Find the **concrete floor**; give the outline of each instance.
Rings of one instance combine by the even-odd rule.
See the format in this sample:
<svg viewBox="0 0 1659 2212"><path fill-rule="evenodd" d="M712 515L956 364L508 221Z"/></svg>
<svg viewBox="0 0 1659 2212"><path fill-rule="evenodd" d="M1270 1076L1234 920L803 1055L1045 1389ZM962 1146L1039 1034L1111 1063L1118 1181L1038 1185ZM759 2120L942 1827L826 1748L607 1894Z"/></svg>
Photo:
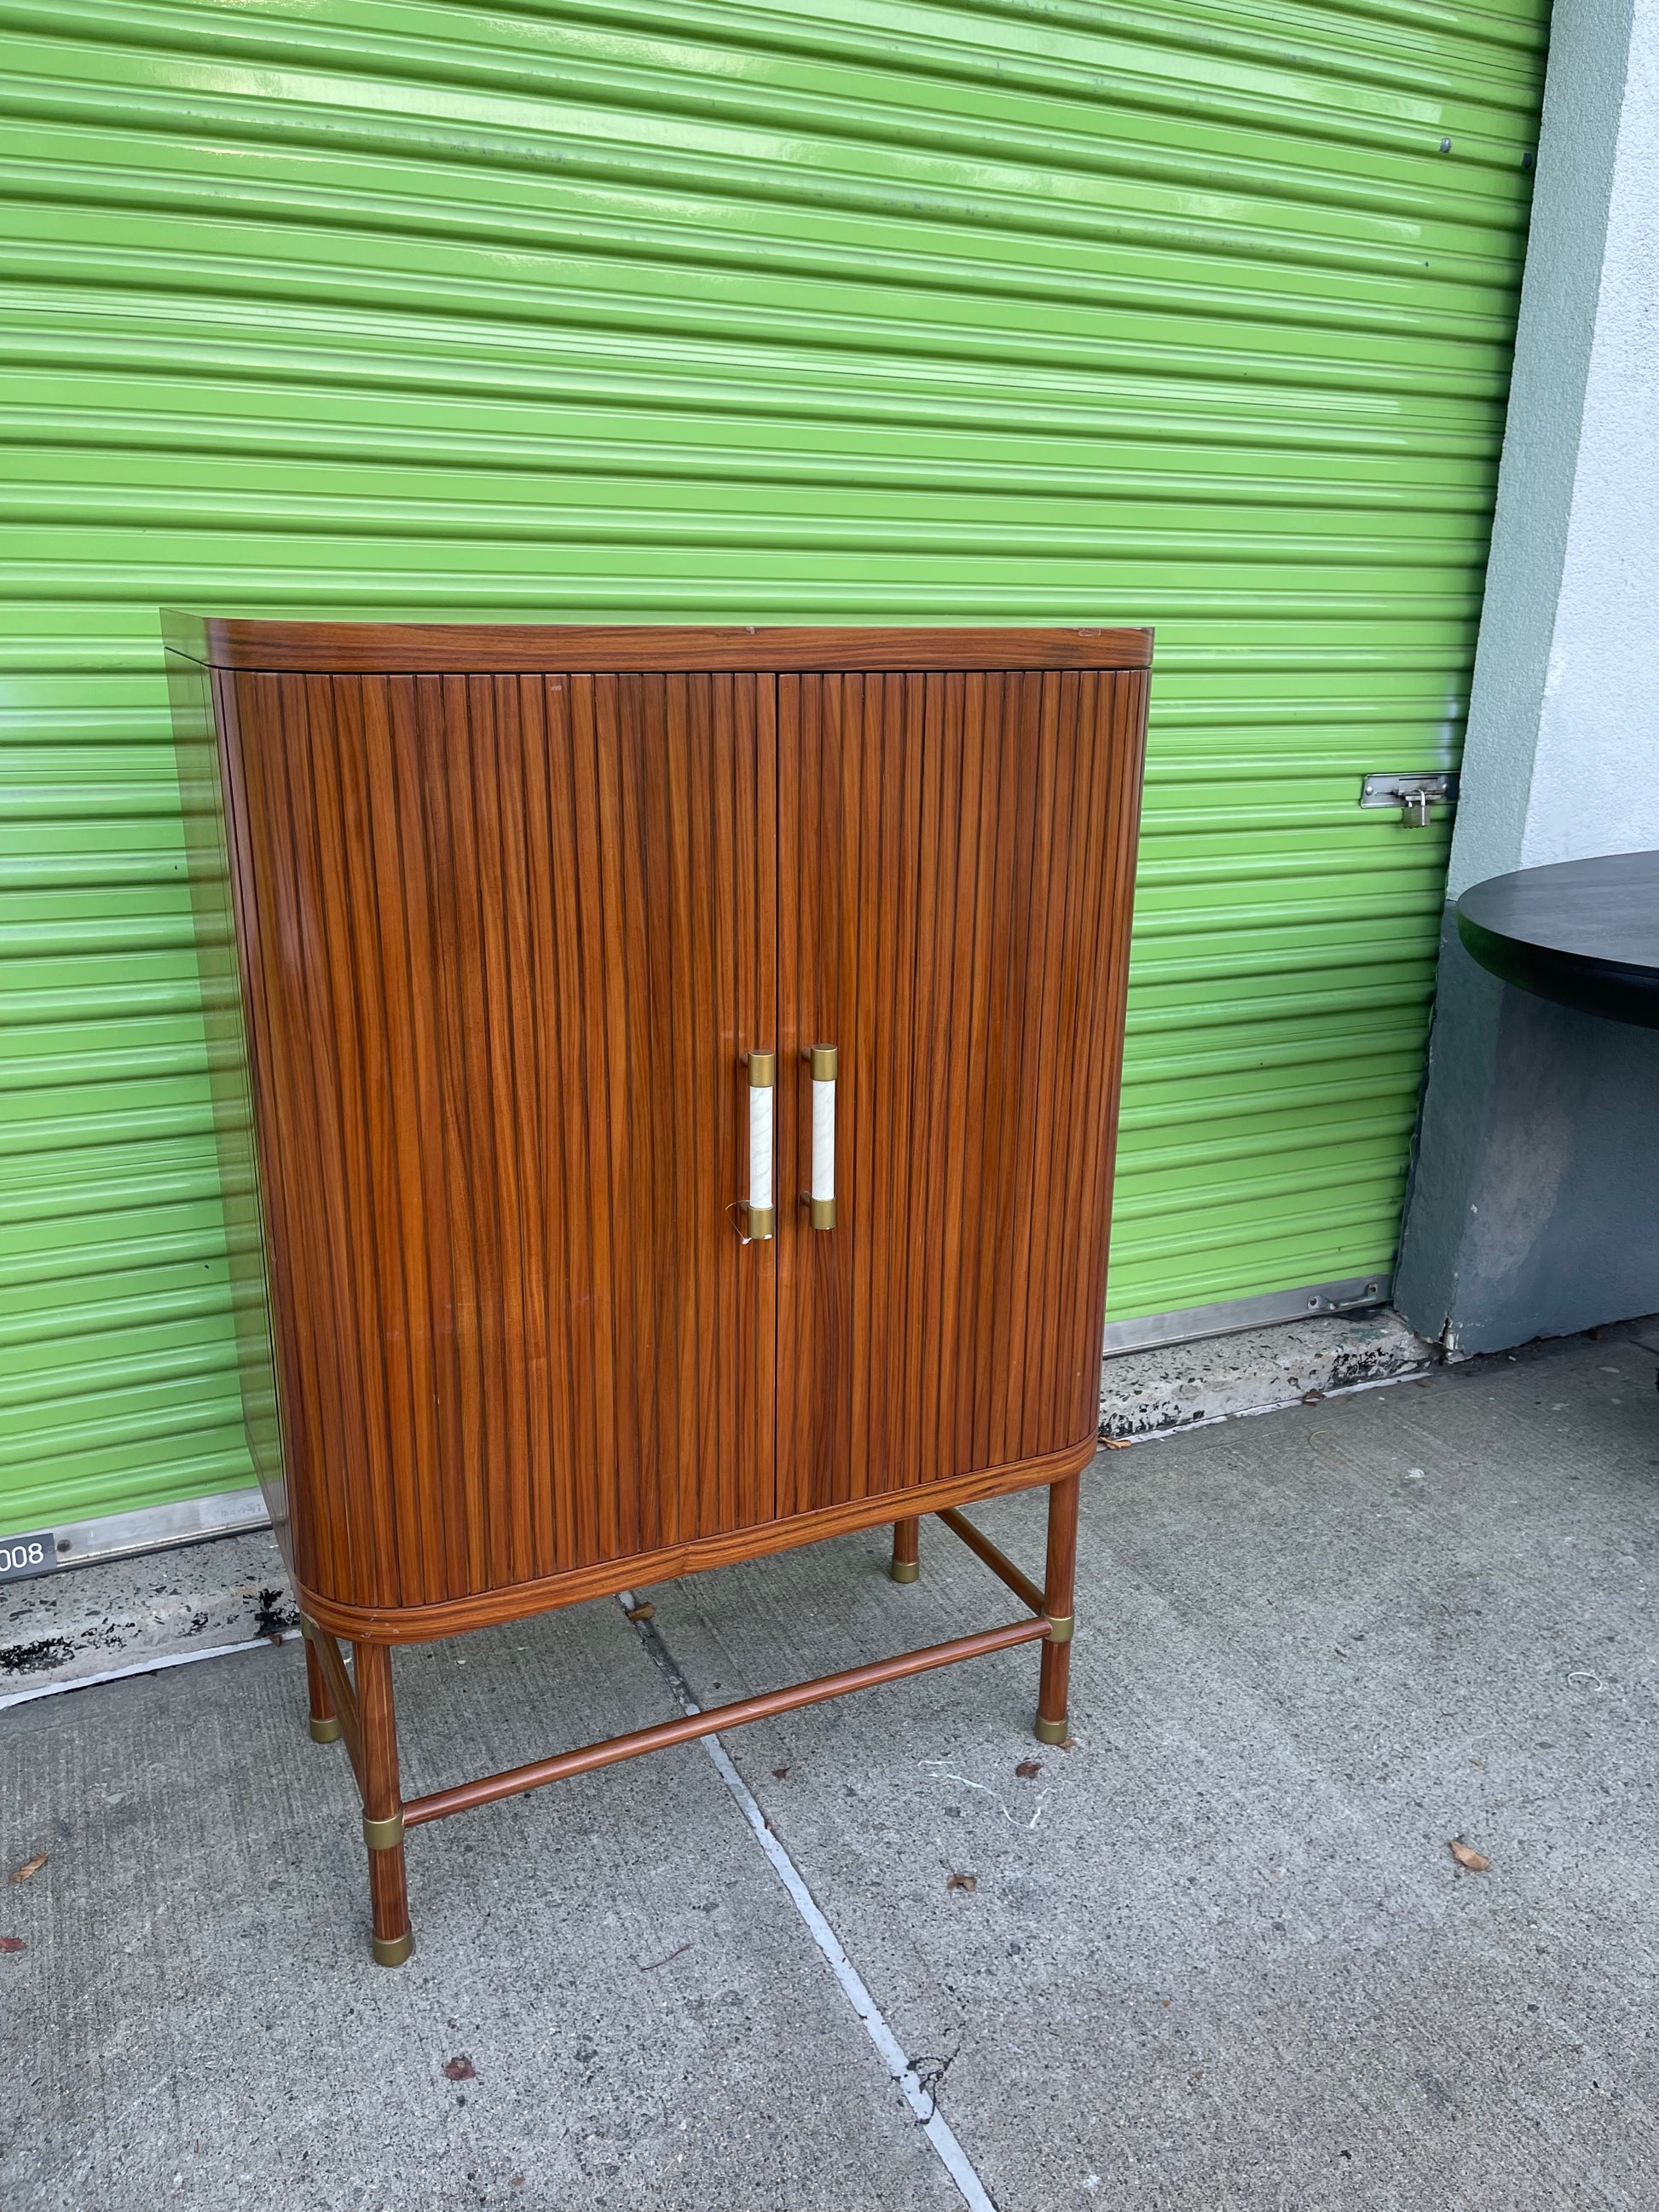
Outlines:
<svg viewBox="0 0 1659 2212"><path fill-rule="evenodd" d="M1652 1612L1659 1535L1659 1409L1653 1353L1626 1333L1104 1453L1085 1481L1072 1751L1042 1750L1028 1735L1036 1656L1018 1651L732 1734L727 1748L907 2053L944 2066L938 2105L999 2212L1130 2205L1181 2212L1632 2208L1659 2201L1659 1846ZM963 2203L705 1750L693 1746L419 1832L409 1850L419 1952L398 1973L368 1961L361 1850L343 1757L306 1738L301 1651L292 1644L40 1700L0 1714L4 1866L51 1855L26 1884L0 1886L0 2198L8 2210L371 2212L595 2206L847 2212ZM915 1588L888 1583L878 1540L865 1536L654 1590L655 1627L696 1694L709 1701L1010 1616L999 1585L935 1524ZM672 1692L641 1637L611 1603L398 1658L410 1791L670 1713ZM1010 1550L1040 1557L1042 1506L1030 1498L981 1510ZM1489 1872L1460 1871L1450 1838L1488 1856Z"/></svg>
<svg viewBox="0 0 1659 2212"><path fill-rule="evenodd" d="M268 1638L273 1628L298 1626L288 1574L269 1528L141 1555L98 1560L0 1587L0 1699L26 1689L98 1680L106 1674ZM1122 1440L1297 1402L1310 1388L1324 1390L1431 1366L1435 1352L1385 1307L1355 1315L1322 1316L1190 1343L1111 1355L1102 1362L1101 1434Z"/></svg>

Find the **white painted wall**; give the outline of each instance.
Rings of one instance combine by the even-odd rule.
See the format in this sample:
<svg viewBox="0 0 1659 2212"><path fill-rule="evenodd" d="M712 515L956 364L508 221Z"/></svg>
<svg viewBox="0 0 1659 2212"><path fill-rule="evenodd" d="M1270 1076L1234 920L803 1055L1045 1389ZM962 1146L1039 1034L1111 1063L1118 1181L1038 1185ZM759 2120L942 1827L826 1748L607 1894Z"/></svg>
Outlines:
<svg viewBox="0 0 1659 2212"><path fill-rule="evenodd" d="M1600 854L1659 848L1659 0L1557 0L1516 356L1450 869L1451 894L1493 873Z"/></svg>
<svg viewBox="0 0 1659 2212"><path fill-rule="evenodd" d="M1452 895L1492 874L1613 852L1659 848L1659 0L1556 0L1512 388L1451 858ZM1659 1084L1659 1034L1560 1007L1499 983L1468 955L1447 915L1428 1068L1393 1297L1414 1329L1459 1350L1487 1351L1659 1310L1659 1150L1652 1142Z"/></svg>

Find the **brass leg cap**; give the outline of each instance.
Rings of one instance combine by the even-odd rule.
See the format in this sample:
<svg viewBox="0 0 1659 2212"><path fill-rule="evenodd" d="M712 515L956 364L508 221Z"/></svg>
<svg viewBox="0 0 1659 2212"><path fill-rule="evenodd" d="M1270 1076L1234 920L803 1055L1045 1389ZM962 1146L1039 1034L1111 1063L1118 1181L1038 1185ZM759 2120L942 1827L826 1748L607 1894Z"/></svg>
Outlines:
<svg viewBox="0 0 1659 2212"><path fill-rule="evenodd" d="M325 1718L311 1717L309 1726L312 1741L320 1743L332 1742L341 1739L343 1733L342 1723L338 1716L331 1716Z"/></svg>
<svg viewBox="0 0 1659 2212"><path fill-rule="evenodd" d="M920 1562L894 1560L890 1565L889 1571L891 1579L896 1583L902 1584L915 1583L920 1578Z"/></svg>
<svg viewBox="0 0 1659 2212"><path fill-rule="evenodd" d="M373 1937L374 1957L378 1965L387 1967L401 1966L412 1955L415 1946L414 1936L411 1930L394 1938Z"/></svg>
<svg viewBox="0 0 1659 2212"><path fill-rule="evenodd" d="M1060 1745L1068 1740L1069 1729L1066 1720L1049 1720L1039 1716L1035 1722L1034 1732L1037 1741L1048 1745Z"/></svg>

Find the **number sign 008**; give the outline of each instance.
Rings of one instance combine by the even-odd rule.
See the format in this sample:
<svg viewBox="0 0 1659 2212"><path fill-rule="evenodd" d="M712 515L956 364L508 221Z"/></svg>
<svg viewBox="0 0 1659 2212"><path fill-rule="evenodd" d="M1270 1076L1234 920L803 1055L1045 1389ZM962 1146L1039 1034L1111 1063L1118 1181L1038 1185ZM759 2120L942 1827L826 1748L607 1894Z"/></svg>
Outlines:
<svg viewBox="0 0 1659 2212"><path fill-rule="evenodd" d="M52 1571L59 1565L53 1531L48 1530L0 1539L0 1582L28 1577Z"/></svg>

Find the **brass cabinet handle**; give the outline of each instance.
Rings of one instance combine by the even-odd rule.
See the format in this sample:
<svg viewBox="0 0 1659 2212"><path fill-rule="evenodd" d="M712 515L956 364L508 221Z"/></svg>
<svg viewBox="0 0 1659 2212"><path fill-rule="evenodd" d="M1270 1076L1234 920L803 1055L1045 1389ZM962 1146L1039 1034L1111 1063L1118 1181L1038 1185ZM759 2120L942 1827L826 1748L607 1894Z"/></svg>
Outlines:
<svg viewBox="0 0 1659 2212"><path fill-rule="evenodd" d="M836 1093L838 1063L837 1048L832 1045L816 1045L802 1049L801 1057L810 1066L811 1083L811 1188L801 1194L812 1229L828 1231L836 1225L835 1170Z"/></svg>
<svg viewBox="0 0 1659 2212"><path fill-rule="evenodd" d="M749 1128L749 1194L744 1206L747 1237L756 1242L772 1237L775 1229L775 1209L773 1195L773 1113L776 1067L776 1052L756 1050L742 1055L748 1072Z"/></svg>

